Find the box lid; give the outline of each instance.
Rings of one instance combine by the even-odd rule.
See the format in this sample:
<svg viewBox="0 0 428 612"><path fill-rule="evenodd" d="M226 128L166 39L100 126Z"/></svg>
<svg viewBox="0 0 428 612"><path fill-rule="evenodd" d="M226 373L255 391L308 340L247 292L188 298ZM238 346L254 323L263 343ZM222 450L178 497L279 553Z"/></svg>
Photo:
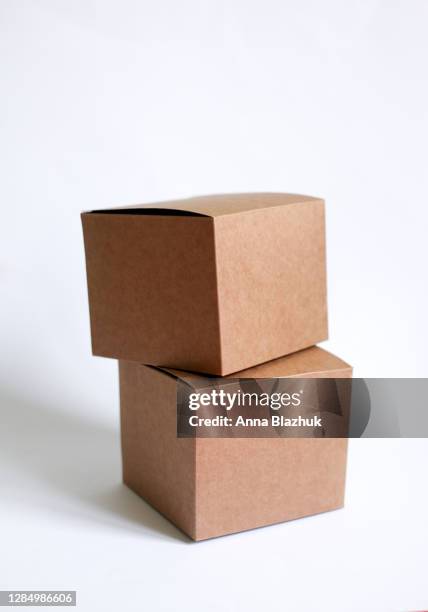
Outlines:
<svg viewBox="0 0 428 612"><path fill-rule="evenodd" d="M231 194L207 195L147 204L137 204L107 209L88 211L88 214L135 214L185 216L197 216L218 217L232 214L248 212L253 210L277 207L311 201L321 201L323 199L304 195L281 193L237 193Z"/></svg>

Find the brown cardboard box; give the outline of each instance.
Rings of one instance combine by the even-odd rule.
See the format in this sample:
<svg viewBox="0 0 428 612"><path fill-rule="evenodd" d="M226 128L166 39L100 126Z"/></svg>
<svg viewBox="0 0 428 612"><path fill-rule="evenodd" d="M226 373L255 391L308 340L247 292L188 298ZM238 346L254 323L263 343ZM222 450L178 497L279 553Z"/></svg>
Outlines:
<svg viewBox="0 0 428 612"><path fill-rule="evenodd" d="M120 361L120 381L123 475L124 482L192 538L200 540L267 525L339 508L343 505L347 446L347 438L244 439L204 438L177 438L177 377L187 378L193 374L167 371L130 362ZM236 374L235 377L256 378L290 377L345 378L352 375L351 367L333 355L317 347L308 349Z"/></svg>
<svg viewBox="0 0 428 612"><path fill-rule="evenodd" d="M86 256L93 354L101 356L220 375L226 375L303 349L327 338L324 202L320 199L290 194L238 194L200 197L147 206L137 206L82 214Z"/></svg>

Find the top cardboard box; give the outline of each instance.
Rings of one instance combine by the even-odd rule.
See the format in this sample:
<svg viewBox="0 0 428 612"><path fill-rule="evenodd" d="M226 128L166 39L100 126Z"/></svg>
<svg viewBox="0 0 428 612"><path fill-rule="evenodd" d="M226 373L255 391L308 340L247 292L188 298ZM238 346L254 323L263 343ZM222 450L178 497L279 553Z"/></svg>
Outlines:
<svg viewBox="0 0 428 612"><path fill-rule="evenodd" d="M205 196L154 204L88 212L82 214L86 259L93 354L102 356L223 376L303 349L327 338L325 239L324 204L321 199L293 194L262 193Z"/></svg>

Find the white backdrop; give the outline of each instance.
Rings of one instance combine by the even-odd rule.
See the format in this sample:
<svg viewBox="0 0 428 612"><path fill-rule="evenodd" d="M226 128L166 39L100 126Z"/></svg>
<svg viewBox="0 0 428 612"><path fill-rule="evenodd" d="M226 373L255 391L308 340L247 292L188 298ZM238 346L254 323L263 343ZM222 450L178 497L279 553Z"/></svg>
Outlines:
<svg viewBox="0 0 428 612"><path fill-rule="evenodd" d="M77 588L81 609L210 609L217 610L258 609L266 597L268 609L384 610L420 608L428 604L422 571L427 542L424 515L427 441L352 441L346 511L194 546L185 544L175 530L120 485L116 362L91 357L80 210L215 192L246 191L292 191L325 197L327 206L330 341L324 345L355 366L355 376L427 376L427 212L428 4L423 0L296 1L282 0L141 0L0 0L0 173L1 388L0 471L3 500L0 507L0 588ZM206 575L221 580L211 586L212 605L198 582ZM105 585L97 608L95 592Z"/></svg>

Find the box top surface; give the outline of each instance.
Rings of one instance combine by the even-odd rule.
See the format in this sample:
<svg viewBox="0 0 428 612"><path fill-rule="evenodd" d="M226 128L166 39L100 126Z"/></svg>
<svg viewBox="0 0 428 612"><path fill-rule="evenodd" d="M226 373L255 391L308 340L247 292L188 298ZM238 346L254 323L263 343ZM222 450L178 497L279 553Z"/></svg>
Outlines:
<svg viewBox="0 0 428 612"><path fill-rule="evenodd" d="M195 387L202 387L206 385L207 378L221 378L225 379L250 378L274 378L311 377L316 378L320 375L330 372L335 372L343 370L350 370L351 366L341 359L329 352L319 347L314 346L251 368L222 377L210 376L168 368L155 368L163 371L184 382L190 384Z"/></svg>
<svg viewBox="0 0 428 612"><path fill-rule="evenodd" d="M217 217L263 209L283 206L311 201L322 201L322 199L305 195L282 193L237 193L231 194L205 195L176 200L145 204L137 204L106 209L89 211L83 214L120 214L151 215L190 216Z"/></svg>

